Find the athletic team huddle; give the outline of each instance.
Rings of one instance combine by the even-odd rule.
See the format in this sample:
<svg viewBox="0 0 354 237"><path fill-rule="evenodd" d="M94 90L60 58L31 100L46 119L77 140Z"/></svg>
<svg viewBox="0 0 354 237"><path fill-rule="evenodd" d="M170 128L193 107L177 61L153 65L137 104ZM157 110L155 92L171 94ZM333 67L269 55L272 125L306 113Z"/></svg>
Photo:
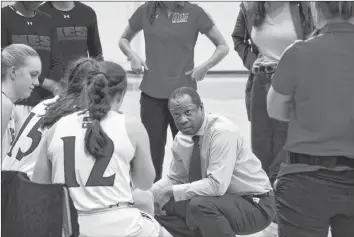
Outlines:
<svg viewBox="0 0 354 237"><path fill-rule="evenodd" d="M197 82L203 80L208 71L225 58L229 51L226 41L210 16L197 4L186 2L145 2L134 12L118 43L121 51L130 60L133 73L142 74L140 108L141 121L125 115L120 110L128 86L127 73L120 65L103 58L96 14L93 9L80 2L45 2L33 1L16 3L2 8L1 59L2 105L2 173L10 170L25 173L32 182L47 184L62 183L66 185L77 212L81 236L113 237L124 236L201 236L205 237L247 235L262 231L262 236L301 237L326 237L330 226L333 237L354 237L354 92L354 61L354 15L352 2L243 2L232 34L235 49L250 73L246 88L246 106L251 127L251 147L247 144L238 127L231 120L207 111L197 91ZM204 34L215 46L214 54L202 64L194 66L194 49L199 33ZM167 176L162 176L168 126L174 139L171 149L173 156ZM146 60L142 59L129 44L140 30L144 32Z"/></svg>

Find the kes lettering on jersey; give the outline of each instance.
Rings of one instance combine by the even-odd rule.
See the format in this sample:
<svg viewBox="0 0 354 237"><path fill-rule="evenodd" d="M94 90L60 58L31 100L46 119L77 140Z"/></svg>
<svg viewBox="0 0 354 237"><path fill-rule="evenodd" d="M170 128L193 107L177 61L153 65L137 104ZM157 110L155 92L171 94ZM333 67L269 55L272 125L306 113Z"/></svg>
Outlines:
<svg viewBox="0 0 354 237"><path fill-rule="evenodd" d="M57 30L58 39L59 41L70 40L87 40L87 27L58 27Z"/></svg>
<svg viewBox="0 0 354 237"><path fill-rule="evenodd" d="M50 37L46 36L30 35L12 35L12 43L26 44L27 45L31 46L33 49L38 50L44 50L51 51L51 41Z"/></svg>

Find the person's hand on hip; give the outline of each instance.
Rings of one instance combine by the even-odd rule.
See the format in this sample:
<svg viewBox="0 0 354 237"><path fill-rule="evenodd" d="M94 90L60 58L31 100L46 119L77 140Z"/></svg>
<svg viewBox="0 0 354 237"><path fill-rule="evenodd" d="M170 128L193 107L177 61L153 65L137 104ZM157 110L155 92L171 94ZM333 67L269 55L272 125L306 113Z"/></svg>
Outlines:
<svg viewBox="0 0 354 237"><path fill-rule="evenodd" d="M146 64L146 62L137 55L132 55L130 59L131 63L131 68L134 73L139 74L143 73L144 70L149 70Z"/></svg>
<svg viewBox="0 0 354 237"><path fill-rule="evenodd" d="M191 70L186 72L185 75L190 75L192 79L196 81L196 82L201 81L203 80L206 75L206 74L208 71L207 69L201 66L199 66Z"/></svg>

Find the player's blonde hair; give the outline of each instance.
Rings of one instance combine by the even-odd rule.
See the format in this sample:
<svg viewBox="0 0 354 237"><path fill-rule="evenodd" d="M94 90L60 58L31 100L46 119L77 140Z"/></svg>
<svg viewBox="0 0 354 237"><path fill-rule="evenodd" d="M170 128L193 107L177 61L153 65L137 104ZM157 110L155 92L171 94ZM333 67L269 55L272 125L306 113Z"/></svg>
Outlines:
<svg viewBox="0 0 354 237"><path fill-rule="evenodd" d="M4 81L8 73L8 70L12 67L18 68L23 66L27 57L39 57L38 53L31 47L27 45L23 44L12 44L2 49L1 54L1 80Z"/></svg>

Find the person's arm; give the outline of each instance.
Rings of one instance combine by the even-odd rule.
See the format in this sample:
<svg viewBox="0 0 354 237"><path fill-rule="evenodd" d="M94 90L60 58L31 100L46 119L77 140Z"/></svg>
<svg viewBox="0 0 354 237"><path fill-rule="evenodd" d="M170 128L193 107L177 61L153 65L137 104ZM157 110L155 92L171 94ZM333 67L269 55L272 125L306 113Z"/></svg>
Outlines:
<svg viewBox="0 0 354 237"><path fill-rule="evenodd" d="M186 170L181 158L174 152L172 147L172 152L173 156L170 165L169 172L166 177L164 177L155 183L153 185L151 189L152 193L160 193L164 194L167 190L172 188L173 185L177 185L181 184L188 183L188 174L187 170Z"/></svg>
<svg viewBox="0 0 354 237"><path fill-rule="evenodd" d="M13 106L9 99L3 97L2 95L2 106L1 113L2 111L1 118L1 126L2 124L1 131L1 140L3 140L3 137L7 129L9 121L10 121L11 116L13 108Z"/></svg>
<svg viewBox="0 0 354 237"><path fill-rule="evenodd" d="M145 128L141 122L137 120L133 120L127 121L127 130L129 138L131 142L135 147L135 153L134 158L131 163L131 176L134 187L142 190L146 190L150 189L154 181L156 175L151 156L149 138L147 132Z"/></svg>
<svg viewBox="0 0 354 237"><path fill-rule="evenodd" d="M136 36L139 31L134 30L129 24L125 29L119 41L119 46L121 50L128 59L129 60L131 60L132 57L137 56L137 54L131 47L130 43L135 36Z"/></svg>
<svg viewBox="0 0 354 237"><path fill-rule="evenodd" d="M187 200L197 196L221 196L225 194L230 184L233 172L236 164L238 144L238 138L234 131L219 131L213 135L213 139L211 143L210 151L210 155L207 159L209 160L209 165L207 169L207 177L195 182L182 184L173 185L172 190L170 190L174 197L175 201Z"/></svg>
<svg viewBox="0 0 354 237"><path fill-rule="evenodd" d="M144 4L137 9L129 20L129 24L128 25L125 29L119 41L119 46L124 55L127 56L128 60L131 61L132 66L132 70L136 73L141 73L142 71L142 67L143 67L147 70L149 69L143 59L141 59L139 55L132 49L130 43L135 36L143 29L143 20L144 20L146 4Z"/></svg>
<svg viewBox="0 0 354 237"><path fill-rule="evenodd" d="M201 8L200 7L200 12L198 17L197 20L197 27L199 32L206 35L209 39L216 47L214 52L212 56L205 62L201 65L201 67L206 68L207 72L209 70L217 64L228 54L229 50L228 44L216 25L215 24L212 19L210 15L209 15Z"/></svg>
<svg viewBox="0 0 354 237"><path fill-rule="evenodd" d="M89 27L88 28L88 33L87 42L88 46L89 56L95 58L100 61L104 60L103 59L103 54L102 49L99 32L98 27L97 18L96 14L92 9L93 13L93 18L91 23Z"/></svg>
<svg viewBox="0 0 354 237"><path fill-rule="evenodd" d="M229 51L229 48L227 43L225 39L222 35L218 28L214 25L211 29L211 30L206 33L206 35L209 39L216 47L214 52L212 56L199 67L204 67L206 71L208 71L216 65L225 58Z"/></svg>
<svg viewBox="0 0 354 237"><path fill-rule="evenodd" d="M162 177L160 180L153 184L152 188L150 190L154 196L155 210L155 215L164 215L165 212L162 209L165 205L170 199L173 195L173 185L177 185L181 184L188 183L188 173L182 161L181 156L180 158L174 148L179 147L180 139L181 139L178 134L174 140L172 147L172 152L173 156L171 161L168 175L166 177Z"/></svg>
<svg viewBox="0 0 354 237"><path fill-rule="evenodd" d="M268 115L272 118L277 120L282 121L288 122L290 117L292 97L291 95L284 95L279 93L275 91L273 87L271 87L268 92L267 99L267 107Z"/></svg>
<svg viewBox="0 0 354 237"><path fill-rule="evenodd" d="M59 94L61 90L60 83L57 82L52 79L48 78L44 78L43 82L39 85L43 88L49 91L55 95L58 95Z"/></svg>
<svg viewBox="0 0 354 237"><path fill-rule="evenodd" d="M1 48L3 48L11 44L11 42L9 38L7 26L6 23L10 20L8 19L4 19L2 16L1 27ZM3 11L2 12L3 14Z"/></svg>
<svg viewBox="0 0 354 237"><path fill-rule="evenodd" d="M129 60L135 55L137 55L135 51L132 50L130 43L133 39L143 28L144 6L144 4L137 9L131 17L128 22L128 24L123 33L119 41L119 47L126 57L127 56Z"/></svg>
<svg viewBox="0 0 354 237"><path fill-rule="evenodd" d="M57 125L53 125L47 132L42 134L42 138L37 149L38 149L37 160L34 169L31 181L35 183L47 184L51 184L52 182L52 166L51 162L48 157L47 152L48 147L53 136L56 126Z"/></svg>
<svg viewBox="0 0 354 237"><path fill-rule="evenodd" d="M243 62L243 64L250 72L252 68L252 67L254 63L257 58L257 55L252 51L252 47L249 41L250 39L249 34L247 28L246 21L244 13L240 9L232 35L232 37L234 45L234 50L236 51Z"/></svg>
<svg viewBox="0 0 354 237"><path fill-rule="evenodd" d="M187 72L186 71L186 75L191 75L191 77L197 81L202 80L207 72L225 58L229 51L229 48L227 43L223 36L216 25L214 23L212 19L202 8L198 8L199 10L198 16L196 22L197 29L200 33L205 34L210 41L216 46L215 50L212 56L206 61L197 67Z"/></svg>
<svg viewBox="0 0 354 237"><path fill-rule="evenodd" d="M284 52L279 62L276 70L272 78L272 85L268 93L267 98L267 107L268 115L272 118L282 121L289 121L290 116L290 112L292 108L293 97L295 93L296 85L296 78L298 67L298 63L297 57L298 51L297 49L299 44L295 43L287 48Z"/></svg>
<svg viewBox="0 0 354 237"><path fill-rule="evenodd" d="M60 47L56 31L56 28L53 24L51 31L51 53L50 72L49 77L44 78L44 79L41 85L44 88L56 95L61 91L60 88L60 81L63 75L62 58L61 52L60 51Z"/></svg>

